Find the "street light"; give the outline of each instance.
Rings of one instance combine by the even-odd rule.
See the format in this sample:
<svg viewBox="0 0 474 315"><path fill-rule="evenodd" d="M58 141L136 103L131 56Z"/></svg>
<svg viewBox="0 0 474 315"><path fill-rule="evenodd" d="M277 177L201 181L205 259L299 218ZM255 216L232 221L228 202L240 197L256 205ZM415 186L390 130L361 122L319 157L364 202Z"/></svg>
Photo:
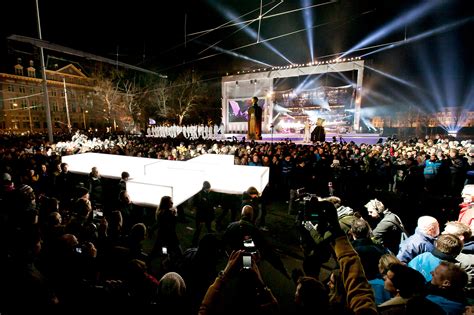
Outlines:
<svg viewBox="0 0 474 315"><path fill-rule="evenodd" d="M33 132L32 115L31 117L31 108L28 97L26 100L27 100L28 113L29 117L30 131L31 132Z"/></svg>
<svg viewBox="0 0 474 315"><path fill-rule="evenodd" d="M84 130L87 130L86 117L86 115L84 115L88 113L88 110L84 110L84 109L82 110L83 118Z"/></svg>

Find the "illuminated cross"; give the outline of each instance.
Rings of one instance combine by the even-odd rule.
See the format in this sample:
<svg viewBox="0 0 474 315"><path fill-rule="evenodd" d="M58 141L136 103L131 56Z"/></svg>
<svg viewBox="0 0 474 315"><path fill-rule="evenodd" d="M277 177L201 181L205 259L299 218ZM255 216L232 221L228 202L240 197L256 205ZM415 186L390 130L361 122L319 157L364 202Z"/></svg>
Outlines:
<svg viewBox="0 0 474 315"><path fill-rule="evenodd" d="M101 176L107 178L120 179L121 172L127 171L131 176L126 186L133 203L148 206L158 206L162 196L172 196L175 207L184 202L201 190L203 181L211 182L212 191L234 194L241 194L251 186L255 187L261 193L269 181L269 167L234 165L234 155L205 154L187 161L174 161L95 153L85 153L61 157L63 162L68 163L70 172L87 175L93 167L97 167Z"/></svg>

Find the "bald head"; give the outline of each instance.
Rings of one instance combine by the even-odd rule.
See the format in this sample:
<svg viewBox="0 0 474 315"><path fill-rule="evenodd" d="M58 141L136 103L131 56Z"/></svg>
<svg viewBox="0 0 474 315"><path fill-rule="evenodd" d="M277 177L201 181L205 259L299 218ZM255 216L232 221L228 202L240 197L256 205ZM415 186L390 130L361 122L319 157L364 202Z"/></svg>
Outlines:
<svg viewBox="0 0 474 315"><path fill-rule="evenodd" d="M246 218L252 221L253 219L254 212L252 206L248 205L247 205L243 207L241 212L241 216Z"/></svg>

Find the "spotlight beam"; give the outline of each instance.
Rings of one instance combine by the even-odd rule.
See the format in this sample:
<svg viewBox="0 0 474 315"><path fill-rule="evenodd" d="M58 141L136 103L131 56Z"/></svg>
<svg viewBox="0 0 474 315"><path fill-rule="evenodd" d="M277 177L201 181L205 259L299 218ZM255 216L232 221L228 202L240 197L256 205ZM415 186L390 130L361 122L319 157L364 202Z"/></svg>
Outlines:
<svg viewBox="0 0 474 315"><path fill-rule="evenodd" d="M208 47L203 50L202 50L197 54L199 55L211 48L218 44L227 39L238 32L245 28L255 21L255 20L252 21L239 28L226 37L226 38L219 40L216 42L208 46Z"/></svg>
<svg viewBox="0 0 474 315"><path fill-rule="evenodd" d="M241 54L231 51L226 50L220 47L216 46L212 45L214 46L208 47L219 52L226 54L242 59L246 60L269 67L273 67L273 65L268 64L262 61L260 61L242 54Z"/></svg>
<svg viewBox="0 0 474 315"><path fill-rule="evenodd" d="M195 62L215 57L220 55L223 53L217 53L186 61L176 65L160 69L159 71L164 71ZM286 33L270 38L263 40L266 42L293 35L307 30L306 28L295 31ZM382 47L393 44L395 42L391 42L358 49L353 52L368 50L375 48ZM258 43L251 43L247 44L234 48L230 49L229 51L234 51L250 47ZM330 22L322 23L311 27L312 29L332 24L340 21L338 20ZM342 51L337 53L325 55L318 57L322 59L342 55ZM374 11L370 11L360 14L363 15ZM261 43L264 41L260 41L259 45Z"/></svg>
<svg viewBox="0 0 474 315"><path fill-rule="evenodd" d="M67 47L59 45L40 39L32 38L24 36L18 35L10 35L7 39L30 44L34 46L39 47L50 50L59 52L70 55L78 56L83 58L97 61L110 64L119 66L125 68L159 76L159 77L166 78L165 76L153 71L128 64L114 60L89 53L81 51Z"/></svg>
<svg viewBox="0 0 474 315"><path fill-rule="evenodd" d="M257 41L257 43L263 42L264 44L268 49L276 54L286 61L291 64L293 64L293 63L277 49L269 43L265 41ZM226 17L233 20L238 20L238 18L234 12L228 9L223 8L222 6L218 6L217 9ZM258 39L258 35L252 28L248 27L243 27L242 30L253 39ZM250 24L251 23L257 19L254 19Z"/></svg>
<svg viewBox="0 0 474 315"><path fill-rule="evenodd" d="M252 19L245 21L239 21L240 20L240 19L257 11L261 8L257 8L237 17L226 22L216 27L209 29L197 32L187 34L188 37L196 36L192 38L187 42L197 39L202 36L206 35L214 31L229 27L237 26L243 24L252 23L256 19ZM270 4L270 3L267 4L263 6L266 6ZM282 0L280 3L283 2ZM234 22L238 21L240 22Z"/></svg>
<svg viewBox="0 0 474 315"><path fill-rule="evenodd" d="M362 95L364 98L368 97L375 101L375 98L381 99L383 101L388 103L393 102L393 98L389 97L386 95L382 93L375 91L372 90L372 89L365 87L362 92Z"/></svg>
<svg viewBox="0 0 474 315"><path fill-rule="evenodd" d="M410 87L414 88L419 89L419 87L412 83L408 81L404 80L392 75L376 69L366 65L364 65L364 67L375 72L384 76L397 82Z"/></svg>
<svg viewBox="0 0 474 315"><path fill-rule="evenodd" d="M264 0L260 0L260 12L258 20L259 23L258 24L257 41L258 44L260 37L260 33L262 18L262 1Z"/></svg>
<svg viewBox="0 0 474 315"><path fill-rule="evenodd" d="M360 48L370 44L387 36L399 29L406 26L407 24L417 20L429 13L431 10L446 2L441 0L433 0L431 1L427 1L416 7L404 14L399 16L392 21L387 24L371 34L364 39L353 47L346 51L341 57L343 57L351 53Z"/></svg>
<svg viewBox="0 0 474 315"><path fill-rule="evenodd" d="M311 62L315 61L314 60L314 49L313 34L310 30L311 25L313 25L313 18L311 13L308 9L303 11L303 16L305 27L306 28L308 29L307 32L308 45L309 47ZM303 6L309 6L309 0L302 0Z"/></svg>
<svg viewBox="0 0 474 315"><path fill-rule="evenodd" d="M470 17L465 19L441 26L429 31L424 32L415 36L399 41L388 46L383 47L360 56L361 58L383 51L418 41L432 36L452 30L452 29L472 21L474 20L474 18Z"/></svg>
<svg viewBox="0 0 474 315"><path fill-rule="evenodd" d="M331 65L329 63L328 68L334 69L332 70L336 70L333 72L335 73L340 77L347 83L353 86L355 85L354 82L353 82L343 75L338 71ZM332 74L333 73L329 74L332 75Z"/></svg>
<svg viewBox="0 0 474 315"><path fill-rule="evenodd" d="M445 102L444 97L440 94L441 89L435 79L437 77L434 73L432 65L428 64L428 59L426 49L422 46L417 52L418 56L418 60L421 65L421 69L424 70L420 72L424 79L427 84L427 88L432 92L426 94L426 97L423 97L424 103L428 104L431 103L435 105L438 111L441 111L443 107Z"/></svg>
<svg viewBox="0 0 474 315"><path fill-rule="evenodd" d="M284 2L281 1L262 15L262 19L268 19L279 16L304 10L310 9L310 8L322 6L338 2L338 0L332 0L324 3L312 5L301 8L286 11L278 13L271 15L267 15L268 11L269 12ZM244 21L240 21L232 23L233 21L237 20L241 17L243 17L250 14L260 9L255 9L243 15L238 18L225 23L217 27L206 30L190 33L186 36L191 36L198 35L203 33L207 34L218 29L230 27L239 25L254 21L255 19ZM271 3L264 5L265 7Z"/></svg>
<svg viewBox="0 0 474 315"><path fill-rule="evenodd" d="M223 41L251 24L257 20L259 20L257 43L259 43L260 33L260 26L262 17L282 3L283 1L280 2L271 8L266 12L262 15L262 2L261 0L260 9L260 14L258 19L254 19L243 22L235 23L233 23L234 25L239 24L244 24L244 26L233 32L225 38L216 42L216 43L205 49L199 52L198 55L202 54L204 52L211 47ZM232 24L233 21L238 20L242 17L252 13L259 9L256 9L249 12L223 24L224 25L228 25ZM192 41L202 36L207 34L212 31L209 31L190 40L191 41Z"/></svg>

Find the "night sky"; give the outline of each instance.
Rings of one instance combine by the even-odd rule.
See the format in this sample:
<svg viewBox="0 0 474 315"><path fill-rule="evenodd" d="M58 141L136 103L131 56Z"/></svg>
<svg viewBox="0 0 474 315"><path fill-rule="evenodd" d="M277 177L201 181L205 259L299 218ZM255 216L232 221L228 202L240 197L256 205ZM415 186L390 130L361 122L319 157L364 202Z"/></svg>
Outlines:
<svg viewBox="0 0 474 315"><path fill-rule="evenodd" d="M437 32L433 35L365 56L366 64L393 77L390 79L376 71L366 69L364 87L374 92L363 100L369 106L418 105L429 111L434 106L473 106L474 94L473 48L474 12L469 6L469 1L418 1L342 0L332 3L310 0L287 0L278 5L278 1L263 0L263 12L275 6L267 15L272 15L314 4L323 4L309 10L293 12L262 20L260 31L261 40L288 34L305 28L304 11L312 20L312 32L314 57L318 60L346 51L371 34L409 12L417 16L394 26L391 32L385 32L380 38L363 45L364 50L348 55L359 56L376 50L365 47L388 44L412 38L436 28ZM268 42L280 55L272 51L262 43L251 45L257 40L246 32L251 29L256 33L258 21L245 25L222 28L189 42L184 45L185 13L187 34L217 27L235 17L246 14L244 21L258 17L260 0L210 0L164 1L136 0L128 2L87 0L75 1L39 0L43 40L113 59L117 59L131 64L170 75L176 74L186 68L194 68L209 77L217 77L244 69L248 70L262 68L262 64L228 55L212 49L200 52L215 42L220 49L232 50L251 59L275 66L287 65L289 60L295 63L307 63L311 60L307 31L285 36ZM7 42L6 37L13 34L37 37L35 0L2 1L0 19L0 57L15 51L15 45ZM414 9L420 6L430 7L417 13ZM235 49L245 45L251 46L241 49Z"/></svg>

